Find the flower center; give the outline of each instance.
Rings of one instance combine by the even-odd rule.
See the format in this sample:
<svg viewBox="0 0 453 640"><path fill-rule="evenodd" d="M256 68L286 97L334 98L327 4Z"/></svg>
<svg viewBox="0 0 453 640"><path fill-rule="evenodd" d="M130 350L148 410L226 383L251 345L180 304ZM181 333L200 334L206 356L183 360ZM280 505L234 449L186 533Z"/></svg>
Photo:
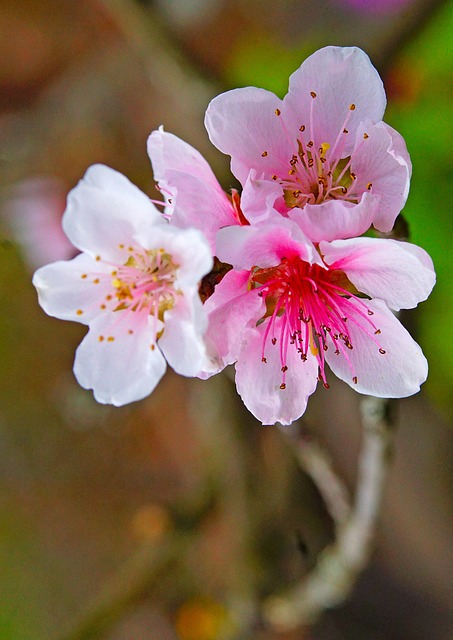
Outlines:
<svg viewBox="0 0 453 640"><path fill-rule="evenodd" d="M272 179L279 182L282 187L284 202L287 208L304 208L306 204L320 204L330 199L341 200L356 204L360 201L362 189L356 188L357 182L357 176L352 170L352 163L357 150L369 136L365 133L361 142L356 147L351 155L345 155L344 151L347 137L349 133L347 127L352 113L356 108L355 104L351 104L342 126L335 140L330 142L323 142L317 149L314 143L313 137L313 120L314 106L317 96L313 90L310 94L312 101L310 107L310 122L308 128L303 123L299 129L299 133L294 146L294 136L289 133L282 118L280 118L285 135L294 151L289 161L287 175L272 174ZM274 112L279 118L282 112L278 109ZM366 189L371 190L373 184L367 183ZM267 157L269 152L263 151L262 156Z"/></svg>
<svg viewBox="0 0 453 640"><path fill-rule="evenodd" d="M174 306L174 299L177 292L174 286L176 278L176 270L178 266L173 261L172 256L163 249L153 249L151 250L138 250L131 254L125 263L113 272L111 283L118 303L113 311L126 310L140 312L145 311L162 321L164 312Z"/></svg>
<svg viewBox="0 0 453 640"><path fill-rule="evenodd" d="M311 265L298 258L288 259L284 258L278 266L264 269L253 268L250 278L250 289L258 289L258 295L264 298L266 305L266 312L256 325L266 323L263 340L262 353L262 362L266 363L266 349L270 340L273 346L279 344L282 379L281 389L285 389L285 374L288 369L287 360L288 348L296 349L303 363L311 356L317 359L319 367L319 378L328 389L325 372L325 352L331 347L336 355L345 357L349 365L353 382L357 384L357 377L348 353L354 346L349 335L348 323L352 323L372 339L381 353L386 353L380 346L376 337L380 332L371 319L374 313L362 298L366 297L358 291L342 271L325 269L318 265Z"/></svg>

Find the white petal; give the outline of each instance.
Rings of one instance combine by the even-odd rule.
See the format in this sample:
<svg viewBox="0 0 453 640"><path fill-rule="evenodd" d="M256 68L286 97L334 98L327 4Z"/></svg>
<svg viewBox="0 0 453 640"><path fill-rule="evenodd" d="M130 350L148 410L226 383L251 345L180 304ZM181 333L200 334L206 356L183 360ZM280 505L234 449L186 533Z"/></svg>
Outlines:
<svg viewBox="0 0 453 640"><path fill-rule="evenodd" d="M123 253L119 247L132 242L135 234L147 226L167 224L146 195L144 194L123 175L103 165L94 165L87 170L85 176L69 194L67 208L63 217L63 227L68 237L75 246L93 256L100 255L102 259L117 262L122 261Z"/></svg>
<svg viewBox="0 0 453 640"><path fill-rule="evenodd" d="M155 334L152 329L152 318L146 318L138 326L134 325L133 333L129 333L127 325L112 313L100 317L93 321L87 334L77 350L74 366L74 373L80 385L87 389L93 389L95 399L100 403L120 406L143 398L149 395L159 382L166 370L165 360L158 347L154 344Z"/></svg>
<svg viewBox="0 0 453 640"><path fill-rule="evenodd" d="M111 289L110 280L103 280L102 274L107 273L111 270L111 266L98 262L86 254L81 254L69 261L60 261L42 267L35 272L33 279L33 283L37 290L40 305L48 315L61 319L75 321L85 324L89 324L93 318L102 313L100 305L104 303L105 296Z"/></svg>
<svg viewBox="0 0 453 640"><path fill-rule="evenodd" d="M207 319L196 289L191 296L187 290L184 296L179 296L175 307L165 312L164 317L165 328L158 342L159 346L168 362L177 373L187 376L195 376L203 367L206 356L206 348L203 338L207 325Z"/></svg>

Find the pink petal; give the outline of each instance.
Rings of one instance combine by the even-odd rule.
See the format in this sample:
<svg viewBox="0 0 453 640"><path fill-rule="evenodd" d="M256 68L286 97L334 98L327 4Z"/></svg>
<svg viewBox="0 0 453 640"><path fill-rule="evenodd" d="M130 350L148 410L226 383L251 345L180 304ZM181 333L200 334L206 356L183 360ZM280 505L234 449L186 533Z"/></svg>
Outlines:
<svg viewBox="0 0 453 640"><path fill-rule="evenodd" d="M179 228L195 227L202 230L208 238L213 248L215 235L220 227L238 223L230 200L220 186L209 165L199 152L175 136L160 129L151 133L148 142L148 152L152 162L155 180L158 182L167 203L166 212L171 214L171 223Z"/></svg>
<svg viewBox="0 0 453 640"><path fill-rule="evenodd" d="M244 327L251 322L255 323L265 312L264 302L255 292L248 289L249 271L241 271L231 270L224 277L221 282L217 285L213 294L205 304L205 309L208 314L208 328L206 336L213 347L218 364L218 370L236 361L242 344Z"/></svg>
<svg viewBox="0 0 453 640"><path fill-rule="evenodd" d="M380 204L374 220L374 226L381 231L386 232L391 230L395 220L405 204L409 190L411 167L410 159L404 141L400 135L383 122L373 125L368 122L360 125L357 132L357 147L354 152L351 167L357 178L354 185L355 192L361 192L371 188L371 192L380 196ZM365 133L367 138L363 139Z"/></svg>
<svg viewBox="0 0 453 640"><path fill-rule="evenodd" d="M291 144L287 140L279 118L275 113L276 109L282 109L282 101L271 92L252 87L237 89L222 94L213 99L209 105L206 113L205 124L212 143L224 153L231 155L231 170L244 186L251 169L255 169L257 176L286 173L288 162L291 156Z"/></svg>
<svg viewBox="0 0 453 640"><path fill-rule="evenodd" d="M369 193L364 193L361 200L358 204L337 200L330 200L314 205L307 204L303 209L294 208L288 212L288 217L296 222L305 234L314 242L327 241L358 236L362 234L369 229L378 210L380 197Z"/></svg>
<svg viewBox="0 0 453 640"><path fill-rule="evenodd" d="M94 165L87 170L85 176L69 194L67 208L63 218L63 227L68 237L77 248L94 256L99 255L104 259L116 262L122 260L123 252L117 247L121 244L133 243L134 235L142 229L146 229L149 225L166 224L166 222L145 194L144 194L124 176L111 168L101 165Z"/></svg>
<svg viewBox="0 0 453 640"><path fill-rule="evenodd" d="M80 385L86 389L93 389L95 399L100 403L120 406L143 398L150 394L159 382L166 370L165 360L159 349L154 343L154 335L151 318L146 318L139 326L135 326L133 334L128 333L127 324L118 321L114 313L97 317L90 326L90 330L76 351L74 373ZM113 342L108 338L114 337Z"/></svg>
<svg viewBox="0 0 453 640"><path fill-rule="evenodd" d="M276 210L274 206L277 199L282 197L282 188L276 181L256 179L256 171L252 169L245 183L241 196L241 208L246 219L252 224L257 224L274 217L280 218L281 214Z"/></svg>
<svg viewBox="0 0 453 640"><path fill-rule="evenodd" d="M384 300L390 308L397 310L403 308L412 308L427 298L435 283L435 275L430 258L421 248L405 243L392 240L365 238L340 240L330 243L320 242L320 250L324 257L325 262L333 269L344 271L352 283L364 294Z"/></svg>
<svg viewBox="0 0 453 640"><path fill-rule="evenodd" d="M285 114L289 127L296 132L301 124L305 126L316 146L326 142L333 144L344 127L345 119L349 116L347 127L350 133L345 151L351 151L354 143L354 134L361 121L369 119L375 122L381 121L386 105L385 91L379 75L366 54L356 47L336 47L330 46L319 50L305 60L299 69L290 76L289 92L284 100ZM310 123L310 108L313 108L312 127ZM355 105L355 109L350 111L350 104ZM310 97L311 92L316 94L315 98Z"/></svg>
<svg viewBox="0 0 453 640"><path fill-rule="evenodd" d="M287 363L288 369L285 375L286 389L280 389L284 375L281 370L280 353L278 346L268 342L266 346L265 355L267 362L262 362L262 350L264 330L264 324L256 328L248 328L244 333L244 344L236 365L236 381L237 389L249 411L264 424L290 424L304 413L309 396L314 392L317 384L318 365L315 358L308 358L306 362L302 362L296 349L289 347L287 357Z"/></svg>
<svg viewBox="0 0 453 640"><path fill-rule="evenodd" d="M393 398L410 396L418 391L422 383L426 380L428 369L426 360L419 346L381 300L367 301L367 305L374 313L372 320L382 333L378 335L370 337L350 320L349 324L349 337L354 349L347 351L349 363L342 354L336 355L331 346L326 353L326 360L334 373L358 392L377 396ZM357 384L353 382L353 376L357 376ZM382 354L379 349L385 350Z"/></svg>
<svg viewBox="0 0 453 640"><path fill-rule="evenodd" d="M271 222L263 223L259 226L230 227L220 230L217 236L217 255L221 261L228 263L239 269L250 269L255 266L265 268L278 265L283 258L300 257L305 260L310 261L315 258L315 251L310 241L306 239L301 230L290 220L280 218L277 224Z"/></svg>

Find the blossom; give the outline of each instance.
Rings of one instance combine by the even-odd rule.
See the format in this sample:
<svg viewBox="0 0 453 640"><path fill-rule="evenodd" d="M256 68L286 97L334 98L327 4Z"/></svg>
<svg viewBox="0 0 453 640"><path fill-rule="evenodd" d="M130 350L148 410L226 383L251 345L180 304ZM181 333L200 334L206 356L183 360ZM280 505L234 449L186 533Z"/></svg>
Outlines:
<svg viewBox="0 0 453 640"><path fill-rule="evenodd" d="M5 219L14 237L21 246L24 258L29 267L33 270L51 261L73 257L76 251L63 232L61 225L61 217L65 207L66 196L62 183L53 177L37 176L19 182L6 191L6 198L1 209L1 214Z"/></svg>
<svg viewBox="0 0 453 640"><path fill-rule="evenodd" d="M202 230L214 251L215 245L215 234L222 227L246 223L241 212L239 194L233 190L231 199L223 190L207 162L197 150L173 134L166 132L161 127L150 134L148 141L148 152L154 171L154 177L165 200L165 214L172 224L180 228L194 227Z"/></svg>
<svg viewBox="0 0 453 640"><path fill-rule="evenodd" d="M216 347L219 359L219 369L236 361L236 386L247 408L265 424L288 424L304 413L309 395L316 389L318 379L328 388L326 365L341 379L361 393L384 397L404 397L415 393L427 376L427 364L420 348L390 310L414 307L428 296L434 284L435 276L431 260L423 250L411 244L376 238L339 239L331 242L321 241L317 249L293 221L282 219L255 226L225 228L217 234L217 254L220 259L233 265L205 304L209 320L208 338Z"/></svg>
<svg viewBox="0 0 453 640"><path fill-rule="evenodd" d="M340 239L362 235L372 224L380 231L389 232L407 197L412 166L403 138L382 120L386 104L385 92L379 75L364 52L354 47L326 47L313 54L290 76L289 91L283 100L266 90L250 87L229 91L214 98L207 109L205 122L211 141L223 152L231 156L231 169L244 187L242 196L243 208L251 224L278 214L293 219L313 242Z"/></svg>
<svg viewBox="0 0 453 640"><path fill-rule="evenodd" d="M198 293L198 282L212 268L212 259L208 244L200 232L194 229L181 230L171 227L145 195L120 173L101 165L94 165L88 169L82 181L70 192L62 225L69 239L82 252L72 260L55 262L40 268L34 275L33 282L37 289L41 306L49 315L86 324L89 330L76 352L74 372L82 387L93 390L98 402L120 405L143 398L153 390L166 370L166 360L180 375L193 376L203 366L205 351L203 336L206 326L206 319Z"/></svg>

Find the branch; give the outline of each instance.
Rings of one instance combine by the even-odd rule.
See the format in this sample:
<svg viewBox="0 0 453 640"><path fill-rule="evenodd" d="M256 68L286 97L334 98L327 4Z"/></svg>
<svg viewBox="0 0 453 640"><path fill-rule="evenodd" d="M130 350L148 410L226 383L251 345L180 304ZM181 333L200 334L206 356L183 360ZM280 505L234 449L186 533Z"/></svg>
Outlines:
<svg viewBox="0 0 453 640"><path fill-rule="evenodd" d="M388 470L392 440L392 431L388 413L389 400L365 396L361 403L361 414L364 429L362 447L360 455L356 495L353 508L338 530L336 541L322 552L315 568L302 582L283 597L272 597L264 604L264 616L271 625L280 630L288 630L314 623L325 609L337 606L347 599L360 573L369 561L381 502L385 478ZM332 497L331 492L326 493L325 482L327 477L323 471L319 490L329 503ZM310 473L311 477L317 482L317 475Z"/></svg>

